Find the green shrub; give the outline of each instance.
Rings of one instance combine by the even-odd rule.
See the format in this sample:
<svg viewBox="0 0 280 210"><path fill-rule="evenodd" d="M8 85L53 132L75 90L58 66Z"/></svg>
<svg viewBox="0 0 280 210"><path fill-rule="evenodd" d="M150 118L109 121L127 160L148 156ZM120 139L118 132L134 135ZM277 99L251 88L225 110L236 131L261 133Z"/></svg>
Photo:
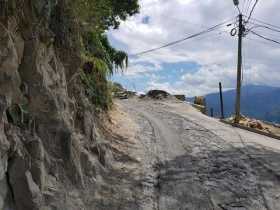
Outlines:
<svg viewBox="0 0 280 210"><path fill-rule="evenodd" d="M109 28L113 28L115 29L119 27L120 21L124 21L128 17L133 15L138 12L139 8L138 0L125 0L121 1L117 0L74 0L69 2L70 8L72 8L73 14L76 20L79 22L81 34L81 50L82 48L81 56L83 60L83 70L81 73L81 78L86 90L86 94L95 106L105 109L109 109L112 103L111 90L108 78L118 71L122 71L128 66L128 56L125 52L117 50L112 47L107 37L106 33Z"/></svg>
<svg viewBox="0 0 280 210"><path fill-rule="evenodd" d="M84 62L83 67L83 71L81 74L81 78L86 88L86 94L90 99L95 106L105 109L109 109L112 103L112 99L111 86L108 81L108 78L116 72L122 70L127 67L128 61L128 57L126 53L115 49L111 46L108 40L106 35L95 32L87 32L83 37L83 50L82 57Z"/></svg>
<svg viewBox="0 0 280 210"><path fill-rule="evenodd" d="M120 21L124 21L128 17L138 13L139 9L139 5L138 0L80 0L73 0L69 2L73 10L75 15L82 23L86 23L87 27L91 27L91 29L95 30L99 30L103 32L111 27L115 28L115 29L119 27Z"/></svg>
<svg viewBox="0 0 280 210"><path fill-rule="evenodd" d="M85 86L85 92L87 96L90 100L97 108L101 108L106 110L110 108L112 101L111 93L107 79L108 73L107 68L108 68L105 62L101 59L95 58L91 58L88 62L93 65L89 72L82 71L80 75L82 81Z"/></svg>

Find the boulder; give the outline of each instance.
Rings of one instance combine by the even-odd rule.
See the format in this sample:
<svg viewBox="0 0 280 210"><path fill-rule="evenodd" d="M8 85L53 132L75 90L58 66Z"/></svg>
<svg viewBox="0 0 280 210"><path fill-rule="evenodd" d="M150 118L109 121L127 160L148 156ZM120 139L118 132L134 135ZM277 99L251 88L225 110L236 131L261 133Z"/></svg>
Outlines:
<svg viewBox="0 0 280 210"><path fill-rule="evenodd" d="M126 99L136 96L136 92L131 91L127 90L124 87L123 88L121 84L117 83L113 83L112 85L112 89L113 97L116 98L122 99Z"/></svg>
<svg viewBox="0 0 280 210"><path fill-rule="evenodd" d="M257 120L249 120L247 124L248 127L261 130L264 130L264 127L263 127L261 122Z"/></svg>
<svg viewBox="0 0 280 210"><path fill-rule="evenodd" d="M161 90L150 90L146 95L151 98L154 99L160 100L161 99L165 99L171 96L168 92Z"/></svg>
<svg viewBox="0 0 280 210"><path fill-rule="evenodd" d="M186 101L186 96L184 95L174 95L175 97L176 98L181 101Z"/></svg>

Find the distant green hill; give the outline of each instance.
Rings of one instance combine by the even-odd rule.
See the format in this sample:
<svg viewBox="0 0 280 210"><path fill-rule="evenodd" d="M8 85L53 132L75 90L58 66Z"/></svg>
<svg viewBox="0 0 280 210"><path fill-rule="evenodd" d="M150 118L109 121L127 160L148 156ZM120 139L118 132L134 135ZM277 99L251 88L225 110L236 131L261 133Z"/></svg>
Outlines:
<svg viewBox="0 0 280 210"><path fill-rule="evenodd" d="M273 122L280 123L280 88L275 87L250 85L242 87L241 106L241 111L243 115L262 120ZM227 117L234 113L235 99L235 90L231 90L223 92L224 102L224 106L226 118ZM209 114L210 107L214 109L214 116L219 117L220 115L220 106L219 93L215 93L206 95L206 99L208 111Z"/></svg>

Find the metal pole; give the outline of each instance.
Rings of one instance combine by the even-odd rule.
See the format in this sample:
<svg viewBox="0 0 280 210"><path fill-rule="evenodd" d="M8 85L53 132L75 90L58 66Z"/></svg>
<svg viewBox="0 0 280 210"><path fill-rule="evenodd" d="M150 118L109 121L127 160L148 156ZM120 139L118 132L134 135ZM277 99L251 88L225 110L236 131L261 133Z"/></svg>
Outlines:
<svg viewBox="0 0 280 210"><path fill-rule="evenodd" d="M242 61L242 45L243 27L243 17L241 13L239 16L239 24L238 41L238 55L237 72L237 81L236 96L235 113L235 123L239 123L240 119L240 113L241 89L241 79Z"/></svg>
<svg viewBox="0 0 280 210"><path fill-rule="evenodd" d="M214 117L214 112L213 108L210 109L211 115L211 117Z"/></svg>
<svg viewBox="0 0 280 210"><path fill-rule="evenodd" d="M223 99L222 88L222 84L223 83L219 82L219 86L220 98L221 114L221 119L224 119L224 108Z"/></svg>

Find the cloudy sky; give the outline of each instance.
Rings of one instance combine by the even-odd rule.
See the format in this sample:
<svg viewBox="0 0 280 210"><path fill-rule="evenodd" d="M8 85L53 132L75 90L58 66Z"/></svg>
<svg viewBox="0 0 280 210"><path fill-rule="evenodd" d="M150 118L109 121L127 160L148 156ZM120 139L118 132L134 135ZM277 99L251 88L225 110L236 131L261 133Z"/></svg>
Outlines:
<svg viewBox="0 0 280 210"><path fill-rule="evenodd" d="M232 37L229 33L235 25L238 13L231 0L140 0L141 10L139 14L122 23L119 29L109 32L109 36L112 43L116 48L126 51L130 56L129 68L122 74L115 75L112 80L122 83L126 88L140 92L145 92L151 89L161 89L178 94L185 94L189 96L200 95L217 91L219 80L223 83L225 89L235 88L236 81L237 37ZM254 84L276 86L280 86L280 45L266 41L252 34L248 34L244 39L243 55L244 59L243 85ZM252 17L280 27L280 0L260 0ZM224 25L211 32L176 45L140 56L134 56L139 52L155 48L172 41L178 40L206 29L226 21ZM253 30L258 33L267 37L280 41L280 33L260 27ZM247 7L250 1L252 6L255 0L240 0L240 7L245 13L251 9ZM249 28L256 24L255 19L251 19L247 26ZM234 24L230 26L225 26L230 23Z"/></svg>

